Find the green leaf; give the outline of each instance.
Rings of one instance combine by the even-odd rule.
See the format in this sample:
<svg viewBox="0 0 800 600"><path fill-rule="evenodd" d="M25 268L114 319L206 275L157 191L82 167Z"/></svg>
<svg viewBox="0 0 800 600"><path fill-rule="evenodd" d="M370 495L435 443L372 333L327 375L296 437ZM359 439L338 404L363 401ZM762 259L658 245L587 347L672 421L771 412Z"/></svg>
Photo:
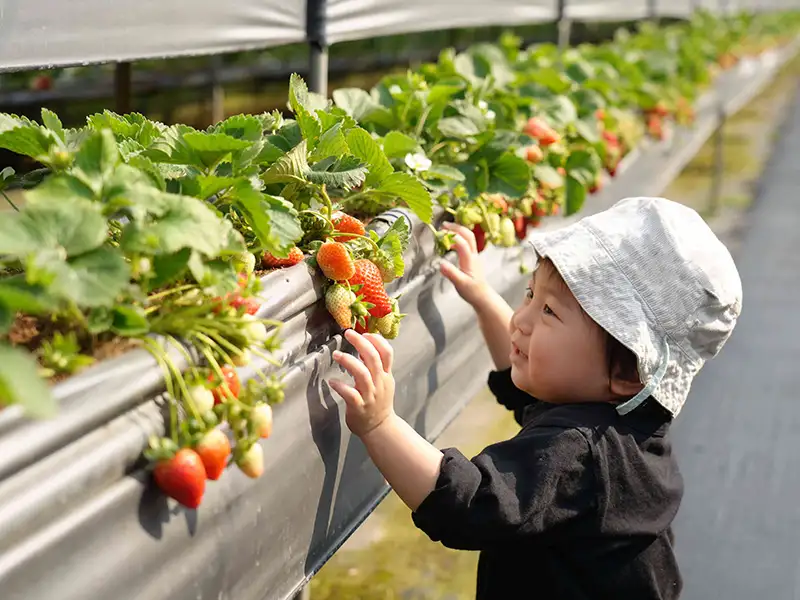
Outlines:
<svg viewBox="0 0 800 600"><path fill-rule="evenodd" d="M189 248L185 248L175 253L169 254L163 254L155 256L153 260L153 265L155 276L150 283L152 289L162 287L179 279L185 273L188 266L188 262L192 252Z"/></svg>
<svg viewBox="0 0 800 600"><path fill-rule="evenodd" d="M388 158L403 158L406 154L416 152L420 146L419 142L410 136L400 132L394 131L390 131L383 139L383 148L385 153Z"/></svg>
<svg viewBox="0 0 800 600"><path fill-rule="evenodd" d="M118 140L131 139L146 147L153 143L161 134L161 132L167 129L163 124L151 121L139 113L132 113L124 115L119 115L106 109L103 113L92 115L87 119L89 126L97 131L104 129L110 129Z"/></svg>
<svg viewBox="0 0 800 600"><path fill-rule="evenodd" d="M278 183L289 183L299 181L305 181L309 168L307 156L307 145L305 139L303 141L277 160L269 169L262 174L261 178L265 184Z"/></svg>
<svg viewBox="0 0 800 600"><path fill-rule="evenodd" d="M250 143L246 140L237 138L221 133L207 133L193 131L184 133L183 138L188 147L201 159L202 165L208 168L214 167L227 158L234 152L240 151L249 147Z"/></svg>
<svg viewBox="0 0 800 600"><path fill-rule="evenodd" d="M76 154L74 165L85 177L85 182L98 192L102 189L103 181L110 176L121 159L115 138L110 130L105 129L94 134L86 140Z"/></svg>
<svg viewBox="0 0 800 600"><path fill-rule="evenodd" d="M232 177L223 177L215 175L198 175L191 178L181 180L181 189L183 194L206 200L237 183L240 179Z"/></svg>
<svg viewBox="0 0 800 600"><path fill-rule="evenodd" d="M566 198L565 215L568 216L576 213L580 211L585 201L587 194L587 189L586 185L569 175L566 179Z"/></svg>
<svg viewBox="0 0 800 600"><path fill-rule="evenodd" d="M296 115L298 125L299 125L303 137L307 142L309 149L313 149L316 147L317 141L322 132L322 126L314 114L301 109Z"/></svg>
<svg viewBox="0 0 800 600"><path fill-rule="evenodd" d="M296 209L288 202L282 198L261 193L250 186L243 183L236 187L235 196L235 206L243 213L258 239L262 248L277 256L285 256L293 245L302 238L303 234Z"/></svg>
<svg viewBox="0 0 800 600"><path fill-rule="evenodd" d="M466 139L478 135L482 130L469 118L462 116L456 116L454 117L446 117L439 120L437 124L437 128L442 135L453 138L462 139Z"/></svg>
<svg viewBox="0 0 800 600"><path fill-rule="evenodd" d="M462 182L466 179L463 173L457 169L451 166L442 164L433 164L428 170L423 173L426 179L434 178L445 181Z"/></svg>
<svg viewBox="0 0 800 600"><path fill-rule="evenodd" d="M6 149L12 152L37 159L46 156L52 146L57 142L54 134L27 119L6 114L0 114L0 148Z"/></svg>
<svg viewBox="0 0 800 600"><path fill-rule="evenodd" d="M30 314L40 314L48 311L52 312L58 309L58 305L55 299L51 297L42 285L27 283L25 274L19 274L0 278L0 306L3 306L12 313L23 312Z"/></svg>
<svg viewBox="0 0 800 600"><path fill-rule="evenodd" d="M394 273L396 277L401 277L404 273L405 263L404 265L403 255L407 248L410 240L410 230L409 225L404 217L398 217L386 233L380 239L377 243L379 247L383 252L392 262L394 269Z"/></svg>
<svg viewBox="0 0 800 600"><path fill-rule="evenodd" d="M579 181L585 186L591 185L595 179L602 166L599 156L595 153L584 150L578 150L571 153L566 162L565 168L569 176Z"/></svg>
<svg viewBox="0 0 800 600"><path fill-rule="evenodd" d="M42 107L41 112L42 122L44 126L55 133L62 142L66 141L63 126L58 116L54 112Z"/></svg>
<svg viewBox="0 0 800 600"><path fill-rule="evenodd" d="M143 212L150 215L150 219L133 220L124 227L120 243L126 253L135 252L153 255L174 253L186 248L190 248L210 258L245 250L244 240L234 230L230 221L222 218L204 201L188 196L165 193L150 188L150 190L140 190L134 210L140 217Z"/></svg>
<svg viewBox="0 0 800 600"><path fill-rule="evenodd" d="M357 88L341 88L334 91L332 95L335 104L346 112L350 116L358 122L364 122L374 112L380 108L380 105L364 90Z"/></svg>
<svg viewBox="0 0 800 600"><path fill-rule="evenodd" d="M309 101L307 85L301 77L295 73L292 73L290 77L289 90L289 104L292 111L296 114L300 112L307 112L307 106Z"/></svg>
<svg viewBox="0 0 800 600"><path fill-rule="evenodd" d="M394 170L380 146L372 137L368 132L360 128L356 128L351 130L347 133L346 140L351 153L360 159L368 166L369 172L365 181L365 185L372 187L380 184L387 176L391 174Z"/></svg>
<svg viewBox="0 0 800 600"><path fill-rule="evenodd" d="M118 305L113 307L111 330L117 334L126 337L140 337L148 333L150 329L147 317L142 307L134 305Z"/></svg>
<svg viewBox="0 0 800 600"><path fill-rule="evenodd" d="M215 133L221 133L233 138L255 142L261 139L263 131L262 122L258 117L251 115L246 115L240 114L228 118L213 126L212 131Z"/></svg>
<svg viewBox="0 0 800 600"><path fill-rule="evenodd" d="M556 128L562 128L571 123L577 119L577 111L575 106L569 98L565 96L556 96L543 104L544 113L546 114L548 122Z"/></svg>
<svg viewBox="0 0 800 600"><path fill-rule="evenodd" d="M396 172L387 177L377 189L381 193L396 197L402 201L424 222L430 222L433 214L432 200L430 194L418 179L406 173Z"/></svg>
<svg viewBox="0 0 800 600"><path fill-rule="evenodd" d="M591 144L595 144L601 140L596 121L579 120L574 123L577 134L583 139Z"/></svg>
<svg viewBox="0 0 800 600"><path fill-rule="evenodd" d="M533 167L534 176L539 182L552 189L558 189L564 185L564 179L562 176L556 169L549 165L543 164L538 164Z"/></svg>
<svg viewBox="0 0 800 600"><path fill-rule="evenodd" d="M72 256L93 250L105 242L107 234L106 220L100 211L100 206L75 197L57 204L47 203L26 205L20 212L7 214L0 221L0 254L23 257L44 249L58 250Z"/></svg>
<svg viewBox="0 0 800 600"><path fill-rule="evenodd" d="M39 185L25 193L26 205L46 204L50 205L68 203L73 201L93 203L96 199L95 192L82 181L75 176L63 174L49 176Z"/></svg>
<svg viewBox="0 0 800 600"><path fill-rule="evenodd" d="M189 268L195 280L206 289L203 289L208 295L220 297L235 290L237 285L236 273L232 266L229 262L218 260L204 262L197 253L193 253L189 263Z"/></svg>
<svg viewBox="0 0 800 600"><path fill-rule="evenodd" d="M492 192L502 193L512 197L521 197L527 190L530 182L531 174L530 168L525 160L509 152L492 164L490 168L490 178L487 191Z"/></svg>
<svg viewBox="0 0 800 600"><path fill-rule="evenodd" d="M0 343L0 405L19 404L28 416L36 418L46 418L54 416L57 410L57 404L48 385L38 374L38 366L34 358L22 350Z"/></svg>
<svg viewBox="0 0 800 600"><path fill-rule="evenodd" d="M52 251L37 254L34 263L38 271L47 272L53 277L48 284L48 290L56 296L67 299L81 307L110 306L128 285L130 278L130 267L118 249L102 247L60 263Z"/></svg>
<svg viewBox="0 0 800 600"><path fill-rule="evenodd" d="M349 152L349 149L342 130L342 122L338 122L320 136L319 142L314 150L309 157L309 161L313 163L332 156L340 156Z"/></svg>
<svg viewBox="0 0 800 600"><path fill-rule="evenodd" d="M572 83L561 72L554 68L550 67L537 69L525 75L525 79L544 86L556 94L562 94L566 92L572 87Z"/></svg>
<svg viewBox="0 0 800 600"><path fill-rule="evenodd" d="M314 183L344 190L349 190L364 183L367 173L367 167L359 158L348 154L339 158L331 157L315 164L308 173L308 180Z"/></svg>

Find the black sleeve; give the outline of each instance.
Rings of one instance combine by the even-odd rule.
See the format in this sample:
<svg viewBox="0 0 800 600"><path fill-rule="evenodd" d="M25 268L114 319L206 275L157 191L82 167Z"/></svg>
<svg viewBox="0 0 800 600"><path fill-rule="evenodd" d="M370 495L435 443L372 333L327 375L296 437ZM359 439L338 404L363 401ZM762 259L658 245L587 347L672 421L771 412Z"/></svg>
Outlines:
<svg viewBox="0 0 800 600"><path fill-rule="evenodd" d="M445 450L439 477L435 488L413 514L414 523L434 541L441 541L446 547L468 550L482 550L517 540L538 538L545 542L549 537L566 535L580 527L581 518L595 507L596 494L591 452L586 438L577 430L554 427L531 427L510 440L490 446L470 461L454 448Z"/></svg>
<svg viewBox="0 0 800 600"><path fill-rule="evenodd" d="M500 404L509 410L513 411L515 420L521 425L523 424L523 414L526 407L538 402L534 397L519 389L513 382L511 378L511 368L500 371L493 371L489 373L488 385L491 391L495 396Z"/></svg>

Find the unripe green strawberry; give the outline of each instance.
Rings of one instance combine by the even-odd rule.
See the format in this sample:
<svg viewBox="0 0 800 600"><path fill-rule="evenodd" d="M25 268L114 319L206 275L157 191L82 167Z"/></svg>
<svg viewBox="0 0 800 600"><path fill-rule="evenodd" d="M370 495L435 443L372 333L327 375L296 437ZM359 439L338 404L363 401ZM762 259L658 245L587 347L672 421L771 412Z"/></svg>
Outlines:
<svg viewBox="0 0 800 600"><path fill-rule="evenodd" d="M378 268L381 274L384 283L391 283L396 277L394 265L391 259L385 255L379 254L372 260Z"/></svg>
<svg viewBox="0 0 800 600"><path fill-rule="evenodd" d="M352 306L357 300L356 296L351 290L344 286L339 284L335 284L329 288L326 294L326 307L333 318L342 329L352 328L354 323Z"/></svg>
<svg viewBox="0 0 800 600"><path fill-rule="evenodd" d="M488 213L486 221L486 226L485 231L491 235L499 235L500 224L501 218L499 214L495 213Z"/></svg>
<svg viewBox="0 0 800 600"><path fill-rule="evenodd" d="M244 273L249 275L255 270L256 259L253 253L247 252L243 252L233 256L232 263L235 269L239 273Z"/></svg>
<svg viewBox="0 0 800 600"><path fill-rule="evenodd" d="M500 241L502 246L509 247L515 245L517 239L516 236L516 230L513 221L507 217L503 217L500 224Z"/></svg>
<svg viewBox="0 0 800 600"><path fill-rule="evenodd" d="M394 325L397 320L394 314L390 314L383 317L374 320L375 330L383 336L388 337Z"/></svg>
<svg viewBox="0 0 800 600"><path fill-rule="evenodd" d="M395 320L392 326L387 335L383 336L387 339L391 340L396 339L399 335L400 328L400 324L399 320Z"/></svg>
<svg viewBox="0 0 800 600"><path fill-rule="evenodd" d="M456 221L461 224L469 228L482 222L483 218L479 209L474 206L460 206L456 212Z"/></svg>

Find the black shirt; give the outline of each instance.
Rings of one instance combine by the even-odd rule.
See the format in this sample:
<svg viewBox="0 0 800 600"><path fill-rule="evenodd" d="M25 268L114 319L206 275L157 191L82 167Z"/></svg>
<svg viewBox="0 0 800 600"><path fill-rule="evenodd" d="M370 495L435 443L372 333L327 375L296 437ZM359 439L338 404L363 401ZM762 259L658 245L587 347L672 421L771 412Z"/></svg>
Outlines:
<svg viewBox="0 0 800 600"><path fill-rule="evenodd" d="M621 417L611 404L586 403L557 405L540 402L513 386L509 370L490 374L489 385L501 404L513 411L523 430L511 440L491 445L470 461L456 449L446 449L437 486L413 515L414 523L430 537L450 548L480 551L476 599L495 600L518 598L582 600L592 599L669 600L678 598L683 584L674 555L671 526L683 493L682 479L672 453L668 434L671 418L652 398L627 415Z"/></svg>

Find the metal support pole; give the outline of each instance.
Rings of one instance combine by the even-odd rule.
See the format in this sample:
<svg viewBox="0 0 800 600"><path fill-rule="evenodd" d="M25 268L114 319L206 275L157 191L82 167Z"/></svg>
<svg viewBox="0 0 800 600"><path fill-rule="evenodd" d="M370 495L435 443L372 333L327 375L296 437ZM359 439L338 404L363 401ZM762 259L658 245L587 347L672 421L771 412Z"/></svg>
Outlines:
<svg viewBox="0 0 800 600"><path fill-rule="evenodd" d="M558 44L559 49L563 50L569 47L570 43L571 27L571 20L566 15L566 10L567 0L558 0L557 10Z"/></svg>
<svg viewBox="0 0 800 600"><path fill-rule="evenodd" d="M211 77L212 81L211 98L211 121L213 125L225 119L225 115L224 105L225 101L225 96L224 87L219 79L222 68L222 59L220 55L215 55L211 57Z"/></svg>
<svg viewBox="0 0 800 600"><path fill-rule="evenodd" d="M709 211L710 215L716 215L720 206L724 176L724 129L726 122L727 115L723 103L720 101L717 106L717 116L718 120L717 127L714 133L713 144L714 156L712 178L709 195Z"/></svg>
<svg viewBox="0 0 800 600"><path fill-rule="evenodd" d="M652 20L657 19L658 8L657 7L657 0L647 0L647 19Z"/></svg>
<svg viewBox="0 0 800 600"><path fill-rule="evenodd" d="M127 62L116 63L114 77L115 110L120 114L131 113L131 102L132 74L131 63Z"/></svg>
<svg viewBox="0 0 800 600"><path fill-rule="evenodd" d="M311 600L310 586L306 586L294 596L292 600Z"/></svg>
<svg viewBox="0 0 800 600"><path fill-rule="evenodd" d="M309 78L308 85L310 91L327 96L328 88L328 47L326 33L326 0L307 0L306 33L309 46Z"/></svg>

